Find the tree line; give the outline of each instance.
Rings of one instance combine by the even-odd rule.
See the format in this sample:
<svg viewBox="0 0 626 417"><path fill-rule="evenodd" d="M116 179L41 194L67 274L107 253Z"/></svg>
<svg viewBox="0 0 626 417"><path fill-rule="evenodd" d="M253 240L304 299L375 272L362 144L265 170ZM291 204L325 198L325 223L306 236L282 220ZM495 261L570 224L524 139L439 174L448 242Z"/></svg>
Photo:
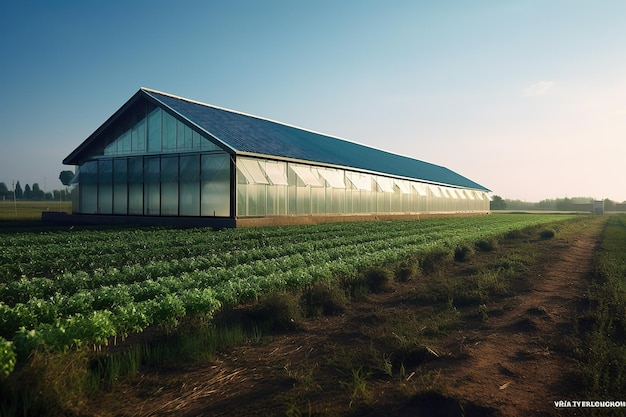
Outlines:
<svg viewBox="0 0 626 417"><path fill-rule="evenodd" d="M52 200L56 201L61 200L69 200L71 195L71 191L67 189L55 190L48 192L43 191L38 183L33 183L32 186L26 184L23 188L18 180L14 185L13 189L9 189L7 185L3 182L0 182L0 201L13 200L20 200L41 201ZM74 175L73 171L62 171L59 176L59 179L63 185L68 186Z"/></svg>
<svg viewBox="0 0 626 417"><path fill-rule="evenodd" d="M538 202L529 202L518 200L506 199L494 194L489 205L491 210L545 210L568 211L573 211L577 210L577 205L593 203L596 199L590 197L582 197L546 199ZM604 211L614 211L618 203L609 199L604 199Z"/></svg>

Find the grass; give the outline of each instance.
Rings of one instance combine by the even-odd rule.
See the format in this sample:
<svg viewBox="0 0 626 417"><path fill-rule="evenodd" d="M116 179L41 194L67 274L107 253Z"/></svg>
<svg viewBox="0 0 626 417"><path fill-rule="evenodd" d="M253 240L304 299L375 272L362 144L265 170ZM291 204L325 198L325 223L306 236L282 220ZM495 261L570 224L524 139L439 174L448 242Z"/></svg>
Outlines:
<svg viewBox="0 0 626 417"><path fill-rule="evenodd" d="M626 391L626 280L626 215L612 215L608 221L603 232L601 243L594 262L594 272L589 294L590 308L580 320L591 323L580 358L583 364L582 374L586 390L590 398L610 400L621 399Z"/></svg>
<svg viewBox="0 0 626 417"><path fill-rule="evenodd" d="M3 222L26 221L41 220L41 213L47 211L55 211L71 213L71 201L19 201L15 202L11 201L0 201L0 228Z"/></svg>

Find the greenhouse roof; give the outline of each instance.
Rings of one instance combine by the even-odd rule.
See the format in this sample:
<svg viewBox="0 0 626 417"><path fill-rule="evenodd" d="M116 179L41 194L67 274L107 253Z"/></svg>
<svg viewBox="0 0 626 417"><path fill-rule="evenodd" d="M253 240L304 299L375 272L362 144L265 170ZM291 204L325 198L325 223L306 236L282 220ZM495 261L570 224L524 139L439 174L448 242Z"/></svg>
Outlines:
<svg viewBox="0 0 626 417"><path fill-rule="evenodd" d="M222 144L224 149L233 154L261 155L269 157L300 160L315 163L348 167L367 171L436 183L488 191L485 187L447 168L408 157L381 150L346 140L259 117L225 109L142 87L134 97L145 95L169 110L176 116L191 123ZM63 161L71 164L88 140ZM118 113L133 100L132 98Z"/></svg>

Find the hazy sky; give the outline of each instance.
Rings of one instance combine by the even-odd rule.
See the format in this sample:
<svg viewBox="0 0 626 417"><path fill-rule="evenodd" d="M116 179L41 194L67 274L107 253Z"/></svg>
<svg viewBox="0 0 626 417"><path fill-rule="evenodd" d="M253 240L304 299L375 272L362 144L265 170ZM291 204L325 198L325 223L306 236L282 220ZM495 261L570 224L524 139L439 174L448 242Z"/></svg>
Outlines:
<svg viewBox="0 0 626 417"><path fill-rule="evenodd" d="M5 0L0 3L0 182L38 183L48 190L62 187L57 175L66 167L60 162L142 86L326 133L448 167L506 198L537 201L547 198L585 196L626 201L626 1L527 0L457 1L272 0L246 1L130 1L39 1Z"/></svg>

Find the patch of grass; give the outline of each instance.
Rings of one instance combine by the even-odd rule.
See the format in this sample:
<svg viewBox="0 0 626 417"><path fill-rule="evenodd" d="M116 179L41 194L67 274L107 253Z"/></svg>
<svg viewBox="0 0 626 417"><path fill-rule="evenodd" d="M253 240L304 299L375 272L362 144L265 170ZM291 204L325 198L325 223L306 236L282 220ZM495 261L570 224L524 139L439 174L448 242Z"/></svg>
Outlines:
<svg viewBox="0 0 626 417"><path fill-rule="evenodd" d="M420 261L421 269L423 273L427 274L431 274L435 272L442 267L453 258L452 251L447 249L435 249L423 255Z"/></svg>
<svg viewBox="0 0 626 417"><path fill-rule="evenodd" d="M494 237L489 237L491 238L487 238L479 239L479 240L475 242L475 246L478 251L485 252L489 252L495 250L498 246L498 242L496 238Z"/></svg>
<svg viewBox="0 0 626 417"><path fill-rule="evenodd" d="M292 292L284 291L277 291L261 297L258 304L251 313L252 318L263 331L284 331L295 330L297 323L303 318L299 295Z"/></svg>
<svg viewBox="0 0 626 417"><path fill-rule="evenodd" d="M41 213L45 211L55 211L71 213L71 201L50 201L18 201L14 203L13 201L0 201L0 222L9 221L36 221L41 220Z"/></svg>
<svg viewBox="0 0 626 417"><path fill-rule="evenodd" d="M364 278L371 292L376 293L381 293L389 291L391 288L391 284L393 280L393 272L389 268L381 267L376 267L368 268L364 273Z"/></svg>
<svg viewBox="0 0 626 417"><path fill-rule="evenodd" d="M339 314L344 310L345 306L348 301L344 290L335 283L319 282L304 289L301 298L303 312L308 317L318 317Z"/></svg>
<svg viewBox="0 0 626 417"><path fill-rule="evenodd" d="M590 301L586 319L591 325L588 329L581 356L582 364L582 380L589 395L595 398L608 399L620 398L626 390L626 283L623 278L626 274L626 215L613 215L608 220L602 234L600 248L594 261L593 283L590 288Z"/></svg>
<svg viewBox="0 0 626 417"><path fill-rule="evenodd" d="M454 253L454 260L458 262L463 262L469 260L474 254L474 250L470 245L466 244L461 244L456 247Z"/></svg>
<svg viewBox="0 0 626 417"><path fill-rule="evenodd" d="M420 272L419 260L416 258L410 258L412 259L405 260L398 263L395 269L395 275L397 280L401 282L407 282L413 280Z"/></svg>

